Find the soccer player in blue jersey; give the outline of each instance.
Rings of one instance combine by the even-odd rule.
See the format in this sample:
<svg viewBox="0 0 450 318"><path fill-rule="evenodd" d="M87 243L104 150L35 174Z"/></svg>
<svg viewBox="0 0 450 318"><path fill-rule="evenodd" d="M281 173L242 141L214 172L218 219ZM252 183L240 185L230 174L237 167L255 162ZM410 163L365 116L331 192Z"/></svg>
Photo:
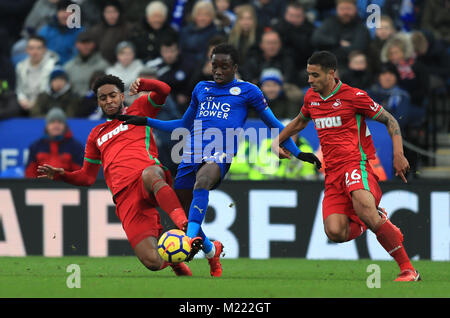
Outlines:
<svg viewBox="0 0 450 318"><path fill-rule="evenodd" d="M255 109L265 124L271 128L277 128L281 131L284 127L280 121L274 116L259 88L251 83L235 79L238 66L238 51L230 44L220 44L212 50L211 61L214 81L202 81L197 84L193 91L190 105L181 119L168 121L163 121L146 117L122 115L118 116L118 120L124 120L125 124L146 125L169 132L182 127L190 130L190 138L184 150L182 160L178 167L174 187L185 211L189 211L188 219L187 234L191 239L191 253L187 260L192 259L199 250L203 250L210 265L211 276L217 277L221 276L222 268L219 259L223 249L222 243L218 241L211 242L202 230L201 225L205 217L209 199L209 191L215 189L223 179L228 171L233 157L237 151L237 142L231 147L227 147L227 131L241 129L246 120L249 107ZM320 160L312 153L301 152L290 137L282 145L280 152L281 157L289 157L289 152L301 160L316 164L319 169L321 165ZM222 141L215 134L214 148L210 147L211 138L206 136L211 129L221 132Z"/></svg>

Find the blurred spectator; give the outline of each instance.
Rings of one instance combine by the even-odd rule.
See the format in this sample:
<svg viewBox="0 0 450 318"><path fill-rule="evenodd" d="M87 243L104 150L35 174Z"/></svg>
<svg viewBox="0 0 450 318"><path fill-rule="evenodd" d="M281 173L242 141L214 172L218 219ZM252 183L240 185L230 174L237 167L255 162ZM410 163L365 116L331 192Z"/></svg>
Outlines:
<svg viewBox="0 0 450 318"><path fill-rule="evenodd" d="M228 42L238 49L239 55L239 59L242 66L246 62L246 58L249 50L257 46L258 39L260 38L260 33L257 22L257 18L256 13L252 5L241 5L234 8L237 16L236 21L228 36Z"/></svg>
<svg viewBox="0 0 450 318"><path fill-rule="evenodd" d="M379 103L395 117L399 123L400 127L403 129L408 126L419 126L425 120L425 108L412 105L409 93L398 86L399 74L395 65L391 63L384 63L381 67L380 72L378 75L377 81L367 92L373 100Z"/></svg>
<svg viewBox="0 0 450 318"><path fill-rule="evenodd" d="M9 118L13 117L17 117L22 115L23 110L18 103L16 94L13 89L10 88L7 80L0 80L0 120Z"/></svg>
<svg viewBox="0 0 450 318"><path fill-rule="evenodd" d="M291 83L295 83L296 75L294 60L291 57L282 46L281 40L278 31L270 30L263 33L259 48L254 55L248 56L246 63L242 66L241 71L242 78L253 83L258 83L261 75L261 71L266 68L277 68L281 71L286 82Z"/></svg>
<svg viewBox="0 0 450 318"><path fill-rule="evenodd" d="M189 86L190 80L190 76L194 70L194 65L182 55L180 53L177 40L170 37L169 38L163 39L161 43L160 52L161 57L159 57L146 63L146 66L152 68L156 69L158 79L168 84L172 88L171 93L178 105L183 109L188 106L191 90Z"/></svg>
<svg viewBox="0 0 450 318"><path fill-rule="evenodd" d="M47 47L59 55L59 59L58 63L62 65L75 56L77 52L76 53L75 43L77 35L84 29L82 28L71 28L67 27L67 20L73 12L66 10L68 6L75 3L69 0L60 0L57 5L57 9L56 14L51 22L43 26L38 32L39 35L46 39Z"/></svg>
<svg viewBox="0 0 450 318"><path fill-rule="evenodd" d="M429 89L429 74L425 66L423 65L415 59L413 46L408 34L404 33L397 33L390 39L386 43L383 47L381 54L381 62L391 62L396 66L400 76L399 86L409 92L412 104L419 106L424 106L425 99Z"/></svg>
<svg viewBox="0 0 450 318"><path fill-rule="evenodd" d="M31 144L29 151L29 155L28 162L26 166L25 175L28 178L37 178L37 166L47 164L54 166L63 168L67 171L72 171L80 169L83 163L84 147L79 142L74 139L70 130L66 122L66 116L62 110L58 108L54 108L46 115L46 120L45 133L43 137Z"/></svg>
<svg viewBox="0 0 450 318"><path fill-rule="evenodd" d="M98 106L97 97L93 90L93 86L95 82L98 78L106 74L103 70L99 70L93 72L89 80L89 91L85 95L80 98L79 103L75 117L87 118L93 120L97 120L105 117L102 111L100 106Z"/></svg>
<svg viewBox="0 0 450 318"><path fill-rule="evenodd" d="M45 39L39 36L30 36L27 41L27 45L26 49L28 57L16 66L16 92L19 104L24 110L27 115L34 105L36 98L40 92L46 91L49 81L49 76L57 61L56 55L47 49Z"/></svg>
<svg viewBox="0 0 450 318"><path fill-rule="evenodd" d="M214 0L214 4L216 11L216 22L219 27L228 35L236 20L236 14L231 11L230 8L230 0Z"/></svg>
<svg viewBox="0 0 450 318"><path fill-rule="evenodd" d="M435 39L433 35L430 31L425 30L423 31L413 31L411 34L411 40L417 60L421 65L426 65L427 70L430 74L430 89L436 89L443 88L446 84L444 83L450 84L450 59L447 50L441 41Z"/></svg>
<svg viewBox="0 0 450 318"><path fill-rule="evenodd" d="M450 44L450 1L446 0L436 0L434 1L425 1L421 22L421 28L430 31L437 40L445 41L447 48Z"/></svg>
<svg viewBox="0 0 450 318"><path fill-rule="evenodd" d="M196 62L201 61L207 50L208 42L213 36L222 33L213 22L216 16L214 7L212 3L207 1L199 1L194 5L191 16L192 21L180 30L180 48L182 53L186 58Z"/></svg>
<svg viewBox="0 0 450 318"><path fill-rule="evenodd" d="M390 17L386 15L382 15L380 18L380 27L375 29L375 37L370 41L369 46L368 56L369 64L369 68L375 73L379 72L381 65L380 55L382 48L388 39L389 39L397 32L394 25L393 21Z"/></svg>
<svg viewBox="0 0 450 318"><path fill-rule="evenodd" d="M328 50L332 52L336 55L339 64L345 66L348 62L347 57L351 51L357 50L365 52L368 47L370 39L370 34L364 22L359 17L357 13L356 0L336 0L336 16L329 16L314 32L311 40L314 47L319 50Z"/></svg>
<svg viewBox="0 0 450 318"><path fill-rule="evenodd" d="M75 44L79 54L64 65L64 69L68 75L71 83L73 87L73 91L80 96L84 96L89 90L89 80L94 71L105 70L109 65L107 62L96 49L96 43L92 35L89 32L85 31L79 34Z"/></svg>
<svg viewBox="0 0 450 318"><path fill-rule="evenodd" d="M130 34L131 25L122 17L123 12L121 4L116 0L108 0L103 7L101 22L94 26L89 30L93 37L97 42L98 49L104 59L108 61L108 63L113 64L116 62L116 56L115 51L117 44L122 41L127 40Z"/></svg>
<svg viewBox="0 0 450 318"><path fill-rule="evenodd" d="M56 12L57 5L59 0L37 0L34 4L31 10L28 14L23 25L24 29L22 33L23 36L28 36L34 34L43 26L51 22Z"/></svg>
<svg viewBox="0 0 450 318"><path fill-rule="evenodd" d="M130 41L136 46L136 56L143 61L147 61L159 57L160 43L162 37L172 37L178 41L178 32L170 26L168 16L168 8L162 1L152 1L147 6L145 10L145 17L136 24L132 29L130 33Z"/></svg>
<svg viewBox="0 0 450 318"><path fill-rule="evenodd" d="M282 20L279 21L273 28L280 34L284 49L288 50L290 55L293 57L296 66L296 70L300 72L306 68L307 60L312 54L313 50L311 44L311 39L314 27L309 21L305 19L305 12L304 7L296 2L290 2L287 6Z"/></svg>
<svg viewBox="0 0 450 318"><path fill-rule="evenodd" d="M373 75L368 66L367 57L363 52L357 51L353 51L349 54L348 61L348 66L340 71L340 79L345 83L349 85L363 90L367 90L373 83Z"/></svg>
<svg viewBox="0 0 450 318"><path fill-rule="evenodd" d="M47 91L39 94L36 100L35 106L30 110L30 116L35 117L44 117L49 111L51 109L56 107L62 109L70 117L74 117L76 113L79 102L79 97L72 92L70 83L67 75L62 68L57 67L51 72L49 80L49 87Z"/></svg>
<svg viewBox="0 0 450 318"><path fill-rule="evenodd" d="M125 85L125 100L127 105L129 105L135 100L135 96L129 96L129 88L132 83L138 76L144 65L141 60L135 58L135 49L132 43L127 41L123 41L118 44L116 50L117 57L117 61L114 65L107 68L105 72L107 74L111 74L117 76L122 79Z"/></svg>
<svg viewBox="0 0 450 318"><path fill-rule="evenodd" d="M213 80L212 71L211 56L213 48L218 44L226 42L226 37L220 35L216 35L209 40L208 44L208 48L204 55L203 59L197 63L190 78L190 82L189 86L191 92L198 82L208 80Z"/></svg>
<svg viewBox="0 0 450 318"><path fill-rule="evenodd" d="M253 0L252 3L256 11L256 14L258 18L258 25L262 28L269 27L277 23L281 16L282 17L285 10L286 2L285 0Z"/></svg>
<svg viewBox="0 0 450 318"><path fill-rule="evenodd" d="M282 119L295 118L299 111L300 99L294 102L289 99L287 95L286 88L284 86L282 73L277 69L272 68L268 68L263 70L260 78L259 85L272 111L277 118ZM255 116L249 114L249 117L259 117L254 113Z"/></svg>

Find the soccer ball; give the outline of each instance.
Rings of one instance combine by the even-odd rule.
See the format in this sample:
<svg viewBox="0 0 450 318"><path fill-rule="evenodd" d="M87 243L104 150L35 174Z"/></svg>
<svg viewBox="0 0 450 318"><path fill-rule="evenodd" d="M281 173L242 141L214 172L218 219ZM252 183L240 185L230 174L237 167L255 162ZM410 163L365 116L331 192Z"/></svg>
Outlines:
<svg viewBox="0 0 450 318"><path fill-rule="evenodd" d="M162 259L171 263L178 263L182 262L186 259L190 252L189 236L188 238L183 231L174 229L163 233L158 242L158 251Z"/></svg>

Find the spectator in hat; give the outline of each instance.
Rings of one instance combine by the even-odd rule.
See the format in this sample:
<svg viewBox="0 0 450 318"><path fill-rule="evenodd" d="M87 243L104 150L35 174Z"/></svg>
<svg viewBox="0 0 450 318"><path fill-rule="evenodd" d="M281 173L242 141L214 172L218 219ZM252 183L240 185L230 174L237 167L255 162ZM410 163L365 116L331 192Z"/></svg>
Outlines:
<svg viewBox="0 0 450 318"><path fill-rule="evenodd" d="M259 83L261 89L268 102L269 106L276 117L283 119L290 118L294 118L298 113L298 107L296 107L296 104L289 100L284 87L283 78L281 71L275 68L267 68L262 71ZM251 117L257 117L256 115Z"/></svg>
<svg viewBox="0 0 450 318"><path fill-rule="evenodd" d="M77 36L83 29L82 27L78 28L69 28L67 25L67 20L73 12L66 10L68 6L75 3L69 0L60 0L57 4L57 11L51 22L43 26L38 32L39 35L46 39L48 49L53 51L59 55L59 64L63 65L65 63L76 55L75 43Z"/></svg>
<svg viewBox="0 0 450 318"><path fill-rule="evenodd" d="M135 52L135 47L131 42L127 41L122 41L117 45L116 50L117 61L114 65L107 68L105 72L107 74L111 74L121 78L125 85L125 102L129 105L133 102L136 97L134 96L129 96L129 88L131 84L135 81L138 76L144 65L140 59L136 59Z"/></svg>
<svg viewBox="0 0 450 318"><path fill-rule="evenodd" d="M30 116L35 117L44 117L50 109L57 107L63 109L68 117L74 117L79 103L79 97L75 94L72 91L70 82L66 73L61 67L56 67L50 75L48 90L39 94L37 98L35 106L31 109Z"/></svg>
<svg viewBox="0 0 450 318"><path fill-rule="evenodd" d="M25 173L26 178L37 178L37 166L47 164L64 168L67 171L72 171L80 169L83 163L83 159L84 149L83 145L74 139L66 121L66 114L59 108L53 108L48 113L46 117L46 122L44 136L32 143L29 149L29 155Z"/></svg>
<svg viewBox="0 0 450 318"><path fill-rule="evenodd" d="M79 53L72 59L63 66L68 76L74 92L80 96L83 96L89 92L89 81L92 74L96 71L105 71L109 64L96 49L96 43L92 34L87 31L84 31L79 34L75 45Z"/></svg>

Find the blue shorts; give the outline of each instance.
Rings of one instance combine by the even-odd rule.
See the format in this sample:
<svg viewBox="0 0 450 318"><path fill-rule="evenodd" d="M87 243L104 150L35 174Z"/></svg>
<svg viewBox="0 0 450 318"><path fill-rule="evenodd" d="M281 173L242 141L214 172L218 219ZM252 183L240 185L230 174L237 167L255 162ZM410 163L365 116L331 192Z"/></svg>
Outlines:
<svg viewBox="0 0 450 318"><path fill-rule="evenodd" d="M203 159L202 162L195 163L192 159L190 164L183 161L178 165L177 174L173 185L174 189L193 189L196 179L196 175L199 169L205 164L209 162L215 162L219 166L221 175L218 181L211 190L216 189L224 178L229 169L231 165L231 162L227 162L227 160L221 160L219 156L215 155L208 158Z"/></svg>

